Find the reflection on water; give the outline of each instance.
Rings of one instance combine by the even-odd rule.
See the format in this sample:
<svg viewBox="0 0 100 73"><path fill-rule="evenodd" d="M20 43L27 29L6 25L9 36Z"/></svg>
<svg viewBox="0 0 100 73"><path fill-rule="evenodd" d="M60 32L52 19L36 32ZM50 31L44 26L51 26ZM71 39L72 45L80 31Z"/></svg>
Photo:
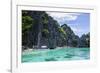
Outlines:
<svg viewBox="0 0 100 73"><path fill-rule="evenodd" d="M24 51L22 54L22 62L40 62L55 61L60 61L75 60L86 60L90 59L90 48L67 48L63 47L65 48L59 48L51 50L47 49L41 50L37 49L39 50Z"/></svg>

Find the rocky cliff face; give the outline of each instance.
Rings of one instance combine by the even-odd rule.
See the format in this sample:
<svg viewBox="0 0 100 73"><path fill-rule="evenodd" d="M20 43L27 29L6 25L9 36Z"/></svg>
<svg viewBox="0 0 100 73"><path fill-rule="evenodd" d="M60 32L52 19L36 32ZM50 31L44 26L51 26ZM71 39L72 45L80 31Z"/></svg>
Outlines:
<svg viewBox="0 0 100 73"><path fill-rule="evenodd" d="M86 33L88 34L83 34L80 38L80 42L79 40L80 44L79 42L79 47L90 47L90 33Z"/></svg>
<svg viewBox="0 0 100 73"><path fill-rule="evenodd" d="M78 47L79 39L80 38L76 35L74 33L69 26L66 25L68 24L65 24L61 26L64 30L66 34L66 38L67 46L74 47Z"/></svg>
<svg viewBox="0 0 100 73"><path fill-rule="evenodd" d="M63 24L62 26L58 25L60 24L45 12L43 11L28 11L24 10L26 11L22 11L22 45L29 48L39 48L40 50L41 46L47 46L47 48L53 49L59 46L59 47L68 46L73 47L77 47L81 46L79 44L81 41L82 43L84 39L83 38L85 37L83 36L80 38L76 35L74 33L69 26L66 25L68 24ZM80 39L83 39L83 40L80 41ZM82 45L84 43L80 44Z"/></svg>

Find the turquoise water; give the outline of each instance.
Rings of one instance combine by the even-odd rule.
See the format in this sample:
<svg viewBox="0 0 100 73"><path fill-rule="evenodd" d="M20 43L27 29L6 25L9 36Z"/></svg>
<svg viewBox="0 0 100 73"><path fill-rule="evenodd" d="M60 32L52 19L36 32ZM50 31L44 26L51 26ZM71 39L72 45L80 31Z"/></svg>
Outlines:
<svg viewBox="0 0 100 73"><path fill-rule="evenodd" d="M76 60L86 60L90 59L90 48L68 48L65 47L61 48L57 48L52 50L48 49L44 49L40 50L42 49L34 50L32 50L28 51L30 50L23 51L22 56L22 62L40 62L55 61L69 61L73 60L71 61Z"/></svg>

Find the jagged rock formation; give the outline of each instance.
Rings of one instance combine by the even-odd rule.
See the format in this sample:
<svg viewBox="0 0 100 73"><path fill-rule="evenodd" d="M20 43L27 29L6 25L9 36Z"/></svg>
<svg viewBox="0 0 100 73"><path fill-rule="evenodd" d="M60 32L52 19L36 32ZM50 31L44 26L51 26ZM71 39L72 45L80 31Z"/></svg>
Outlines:
<svg viewBox="0 0 100 73"><path fill-rule="evenodd" d="M84 37L83 35L80 39L77 35L76 36L69 26L66 25L68 24L63 24L62 26L58 25L60 24L45 12L43 11L29 11L23 10L22 13L22 46L23 46L26 48L24 49L29 48L36 48L34 49L38 48L41 49L41 46L47 46L47 48L53 49L57 47L69 46L70 47L79 47L80 45L80 48L83 43L84 38ZM81 43L81 44L78 43L82 42ZM81 40L82 38L83 40Z"/></svg>
<svg viewBox="0 0 100 73"><path fill-rule="evenodd" d="M88 34L84 34L80 37L80 41L78 42L80 42L79 47L90 47L90 33L86 33Z"/></svg>
<svg viewBox="0 0 100 73"><path fill-rule="evenodd" d="M76 35L74 33L71 29L70 27L65 24L61 26L64 30L67 36L66 37L67 46L74 47L78 47L79 37Z"/></svg>

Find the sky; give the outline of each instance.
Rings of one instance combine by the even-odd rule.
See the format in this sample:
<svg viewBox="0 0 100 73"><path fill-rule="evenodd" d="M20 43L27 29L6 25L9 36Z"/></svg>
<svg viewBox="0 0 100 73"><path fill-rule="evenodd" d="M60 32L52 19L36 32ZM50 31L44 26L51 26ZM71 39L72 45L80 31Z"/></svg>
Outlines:
<svg viewBox="0 0 100 73"><path fill-rule="evenodd" d="M69 13L55 12L46 12L48 15L52 17L56 20L57 20L60 25L60 26L64 24L67 24L69 27L70 25L70 27L73 31L74 33L80 37L84 34L88 34L86 33L90 32L90 13L71 13L67 12Z"/></svg>

